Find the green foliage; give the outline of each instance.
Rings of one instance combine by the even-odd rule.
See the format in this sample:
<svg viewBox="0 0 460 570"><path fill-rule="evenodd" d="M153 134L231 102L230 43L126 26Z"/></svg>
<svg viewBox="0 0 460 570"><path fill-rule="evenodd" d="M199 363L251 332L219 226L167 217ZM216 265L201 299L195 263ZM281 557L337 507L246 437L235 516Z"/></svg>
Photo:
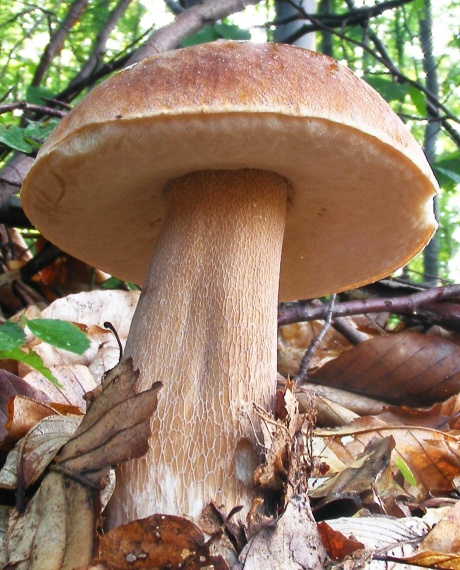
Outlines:
<svg viewBox="0 0 460 570"><path fill-rule="evenodd" d="M388 102L397 101L401 103L404 103L406 97L410 90L409 85L395 82L391 77L387 76L367 75L369 76L365 76L366 81Z"/></svg>
<svg viewBox="0 0 460 570"><path fill-rule="evenodd" d="M23 316L23 322L36 337L49 344L81 355L89 348L90 344L88 337L76 327L68 322L56 319L27 319ZM17 323L7 322L0 326L0 359L10 359L25 363L38 371L54 384L61 388L59 383L37 354L30 349L22 349L26 338L23 329Z"/></svg>
<svg viewBox="0 0 460 570"><path fill-rule="evenodd" d="M79 74L92 55L98 65L112 63L129 53L153 31L173 19L164 0L131 0L120 13L104 44L95 51L120 0L91 0L66 32L64 41L39 80L33 80L46 48L66 17L73 2L57 2L53 0L37 0L31 4L16 0L0 3L0 100L5 103L25 101L39 105L45 105L45 98L59 98L62 93ZM427 122L426 100L422 89L426 81L420 37L420 20L423 16L427 0L412 0L352 26L344 19L343 25L317 34L317 46L321 46L321 33L330 35L334 57L345 63L379 92L407 124L422 146ZM460 0L432 0L434 52L439 80L439 98L454 116L460 115L460 99L454 95L460 88L460 77L457 64L459 46ZM460 152L446 132L442 130L437 147L440 157L433 166L442 188L439 199L440 219L441 277L448 277L447 257L459 249L454 232L458 217L454 196L458 197L460 178ZM182 47L220 39L247 40L254 32L261 36L263 21L267 38L273 37L275 16L273 0L267 0L247 9L253 15L244 22L244 28L235 24L238 16L232 16L214 24L208 25L182 42ZM9 149L30 154L34 152L57 121L41 121L35 116L27 121L17 113L0 114L0 150ZM339 16L367 7L379 4L374 0L351 1L335 0L326 3L333 14ZM79 86L65 101L72 103L97 81L93 79ZM423 269L418 259L412 266ZM258 29L253 25L254 17L258 18ZM458 130L456 123L451 121L452 127ZM384 65L388 59L392 65Z"/></svg>
<svg viewBox="0 0 460 570"><path fill-rule="evenodd" d="M395 462L397 466L402 474L404 478L409 484L414 486L417 485L417 482L414 475L411 470L407 463L400 457L397 457Z"/></svg>

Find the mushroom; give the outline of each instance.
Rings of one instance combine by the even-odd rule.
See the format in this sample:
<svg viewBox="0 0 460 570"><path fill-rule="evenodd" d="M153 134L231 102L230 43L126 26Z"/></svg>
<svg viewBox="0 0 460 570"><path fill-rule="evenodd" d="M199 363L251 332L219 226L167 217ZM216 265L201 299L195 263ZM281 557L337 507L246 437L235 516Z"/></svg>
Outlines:
<svg viewBox="0 0 460 570"><path fill-rule="evenodd" d="M156 55L120 72L94 89L62 120L42 148L22 188L22 202L27 215L49 240L73 255L119 278L144 284L125 352L140 370L140 391L156 379L164 383L154 424L149 454L122 467L109 513L112 527L154 513L184 515L196 520L210 500L229 509L243 504L242 517L249 508L254 494L251 475L260 458L258 406L271 410L276 386L277 301L320 296L370 283L400 268L424 247L435 230L432 200L438 186L422 151L399 118L372 88L329 57L286 45L218 42Z"/></svg>

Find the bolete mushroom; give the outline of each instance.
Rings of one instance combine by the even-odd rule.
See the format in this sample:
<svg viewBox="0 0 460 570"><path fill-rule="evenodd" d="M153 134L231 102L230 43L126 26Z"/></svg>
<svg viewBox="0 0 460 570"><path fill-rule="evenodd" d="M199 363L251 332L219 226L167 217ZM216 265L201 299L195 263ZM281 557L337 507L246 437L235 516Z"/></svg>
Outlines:
<svg viewBox="0 0 460 570"><path fill-rule="evenodd" d="M420 147L388 105L368 84L328 57L286 45L220 42L187 48L152 57L118 73L91 91L61 122L43 146L24 184L21 197L26 213L47 238L67 252L118 277L144 285L126 349L141 373L139 391L155 380L163 381L149 454L121 469L110 513L112 526L155 513L182 514L197 520L204 506L212 500L229 510L240 503L247 511L253 495L252 472L261 452L257 439L259 422L253 404L271 410L275 393L277 301L319 296L357 286L382 278L407 262L424 247L435 229L432 200L438 186Z"/></svg>

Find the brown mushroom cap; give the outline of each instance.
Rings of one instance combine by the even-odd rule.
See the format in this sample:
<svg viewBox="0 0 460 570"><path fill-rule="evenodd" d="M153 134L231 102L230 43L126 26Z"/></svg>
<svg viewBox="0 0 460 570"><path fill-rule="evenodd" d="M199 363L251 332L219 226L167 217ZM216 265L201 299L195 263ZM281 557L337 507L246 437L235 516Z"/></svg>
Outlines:
<svg viewBox="0 0 460 570"><path fill-rule="evenodd" d="M438 186L423 153L403 123L375 91L346 68L325 56L287 45L217 42L174 51L147 59L113 76L88 94L60 124L45 143L24 184L21 197L26 214L47 238L69 253L120 278L142 284L166 210L165 187L169 180L194 171L206 170L263 169L282 174L290 183L280 282L280 300L307 298L353 287L382 278L407 262L425 246L436 228L431 200Z"/></svg>

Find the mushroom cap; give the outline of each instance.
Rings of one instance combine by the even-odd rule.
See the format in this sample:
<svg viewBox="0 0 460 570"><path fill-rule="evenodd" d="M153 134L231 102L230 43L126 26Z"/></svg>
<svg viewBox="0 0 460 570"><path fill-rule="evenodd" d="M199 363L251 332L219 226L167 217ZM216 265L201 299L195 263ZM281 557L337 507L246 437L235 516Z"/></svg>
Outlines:
<svg viewBox="0 0 460 570"><path fill-rule="evenodd" d="M197 170L263 169L277 172L290 182L280 278L280 300L314 297L359 286L380 279L406 263L426 245L436 228L432 199L438 185L420 147L388 104L365 82L327 56L283 44L255 44L247 42L219 42L182 49L150 57L118 73L91 91L60 123L46 141L24 183L21 196L25 212L46 238L76 257L122 279L142 284L167 208L165 188L169 180Z"/></svg>

